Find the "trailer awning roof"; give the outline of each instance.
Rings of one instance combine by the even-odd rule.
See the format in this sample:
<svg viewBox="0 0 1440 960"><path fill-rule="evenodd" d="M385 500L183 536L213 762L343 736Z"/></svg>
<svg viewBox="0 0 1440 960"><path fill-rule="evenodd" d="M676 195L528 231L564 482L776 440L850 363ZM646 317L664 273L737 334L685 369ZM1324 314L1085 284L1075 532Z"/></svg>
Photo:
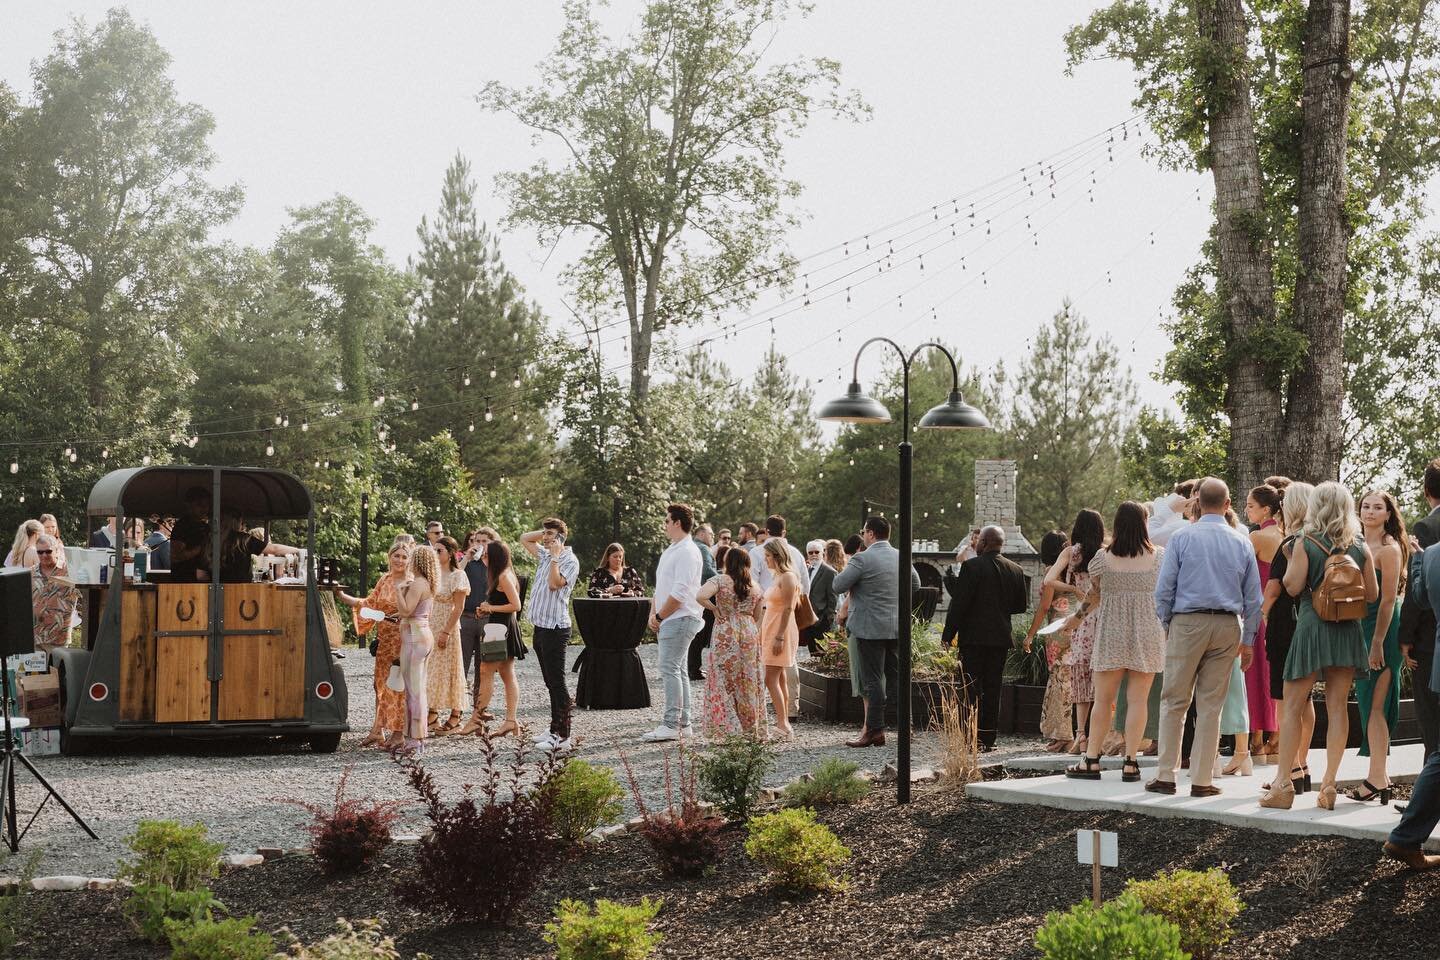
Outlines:
<svg viewBox="0 0 1440 960"><path fill-rule="evenodd" d="M125 515L143 517L154 515L184 516L184 494L197 485L209 491L216 471L220 474L222 504L237 509L249 523L279 519L305 519L311 515L312 502L306 487L294 476L286 472L259 468L169 465L120 469L105 475L93 487L86 507L89 516L114 516L122 505Z"/></svg>

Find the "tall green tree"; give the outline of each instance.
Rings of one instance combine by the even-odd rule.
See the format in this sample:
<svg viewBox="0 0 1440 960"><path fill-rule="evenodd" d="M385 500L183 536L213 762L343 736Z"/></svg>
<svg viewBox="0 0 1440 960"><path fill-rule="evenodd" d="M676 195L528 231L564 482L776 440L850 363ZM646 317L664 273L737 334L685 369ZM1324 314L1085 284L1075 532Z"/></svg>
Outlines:
<svg viewBox="0 0 1440 960"><path fill-rule="evenodd" d="M785 283L793 269L781 239L796 219L786 206L801 190L785 173L784 143L819 113L855 117L866 111L857 94L841 92L838 63L821 57L766 64L771 38L798 7L786 0L650 0L633 35L618 43L603 35L588 0L566 0L566 24L550 57L540 64L541 84L524 90L488 83L478 97L485 108L513 115L526 126L559 142L568 156L561 166L541 160L525 171L502 174L498 182L511 201L510 223L534 228L547 244L573 232L590 243L569 274L584 312L603 317L620 301L629 329L629 389L634 413L644 415L656 336L665 330L752 300L763 284L742 282L755 276L767 283Z"/></svg>
<svg viewBox="0 0 1440 960"><path fill-rule="evenodd" d="M450 428L463 461L481 486L494 485L500 477L519 478L530 472L550 451L550 422L545 401L552 393L549 384L537 383L532 375L545 322L537 306L524 301L522 288L503 263L497 238L478 219L474 201L476 186L468 160L457 154L446 171L435 219L425 216L417 230L421 250L409 266L414 285L408 345L399 364L412 382L404 396L419 401L419 410L400 422L399 436L422 438Z"/></svg>
<svg viewBox="0 0 1440 960"><path fill-rule="evenodd" d="M1033 532L1068 528L1079 508L1108 510L1118 501L1126 485L1120 447L1130 429L1138 397L1129 369L1122 365L1117 348L1107 335L1093 336L1089 323L1066 302L1046 326L1041 327L1013 379L1017 389L1011 403L1006 444L1018 465L1017 516L1022 529Z"/></svg>

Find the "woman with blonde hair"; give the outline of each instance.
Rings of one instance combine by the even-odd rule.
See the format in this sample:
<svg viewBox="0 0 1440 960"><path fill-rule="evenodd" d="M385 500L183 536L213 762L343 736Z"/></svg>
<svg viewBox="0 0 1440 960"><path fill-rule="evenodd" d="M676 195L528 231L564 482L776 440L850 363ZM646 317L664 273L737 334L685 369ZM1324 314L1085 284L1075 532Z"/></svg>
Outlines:
<svg viewBox="0 0 1440 960"><path fill-rule="evenodd" d="M44 532L42 524L34 519L25 521L19 525L11 549L5 559L4 566L23 566L33 569L38 563L38 557L36 553L36 542Z"/></svg>
<svg viewBox="0 0 1440 960"><path fill-rule="evenodd" d="M433 549L418 547L410 551L405 577L397 587L397 614L401 630L400 670L404 686L405 708L404 743L399 752L415 755L423 754L427 730L427 688L425 664L436 642L430 626L430 615L434 597L439 587L439 562Z"/></svg>
<svg viewBox="0 0 1440 960"><path fill-rule="evenodd" d="M427 721L430 735L445 735L460 729L466 702L465 672L462 656L459 624L465 601L471 589L469 579L464 570L457 565L460 552L458 543L447 535L441 535L432 546L438 561L439 584L430 613L431 630L435 638L435 651L426 666L427 680ZM448 718L441 722L440 710L448 708Z"/></svg>
<svg viewBox="0 0 1440 960"><path fill-rule="evenodd" d="M1335 808L1336 781L1348 734L1348 699L1356 671L1368 669L1369 649L1359 620L1322 621L1313 604L1313 593L1323 585L1328 563L1349 561L1359 568L1366 603L1377 602L1380 593L1372 553L1361 536L1354 499L1347 487L1330 480L1315 488L1308 507L1300 548L1293 550L1283 581L1285 588L1297 601L1296 629L1286 661L1284 699L1287 721L1283 726L1278 760L1283 771L1291 769L1301 747L1296 736L1299 706L1317 679L1325 682L1327 713L1327 768L1315 804L1324 809ZM1265 807L1289 809L1295 796L1291 778L1278 776L1259 804Z"/></svg>
<svg viewBox="0 0 1440 960"><path fill-rule="evenodd" d="M375 746L393 748L402 746L405 704L402 692L391 689L387 683L391 667L398 665L402 648L402 642L397 613L397 588L407 574L410 546L397 542L387 552L388 570L380 576L369 594L362 598L349 595L337 587L333 588L337 598L353 610L356 633L362 637L373 629L376 633L374 686L375 694L375 711L371 730L360 743L361 747ZM378 622L360 615L362 607L378 611L385 616Z"/></svg>
<svg viewBox="0 0 1440 960"><path fill-rule="evenodd" d="M1272 558L1264 590L1262 617L1266 630L1266 656L1270 666L1269 677L1270 695L1277 708L1277 734L1272 743L1272 755L1278 760L1278 743L1285 725L1284 696L1284 671L1296 624L1296 608L1294 600L1283 587L1283 581L1294 546L1301 538L1301 531L1314 486L1297 480L1286 485L1279 518L1285 536ZM1315 723L1315 710L1307 689L1299 709L1296 734L1301 750L1289 775L1296 793L1303 793L1309 788L1310 776L1307 757Z"/></svg>
<svg viewBox="0 0 1440 960"><path fill-rule="evenodd" d="M763 547L764 559L773 576L773 583L764 596L765 605L760 635L766 685L775 711L777 733L785 740L793 739L793 730L789 722L789 709L785 674L789 665L795 662L799 643L799 631L794 612L801 586L784 541L777 537L767 540Z"/></svg>
<svg viewBox="0 0 1440 960"><path fill-rule="evenodd" d="M44 534L48 535L54 542L55 553L54 558L55 565L62 571L66 569L67 563L65 552L65 546L59 532L57 519L52 513L42 513L38 519L43 528Z"/></svg>
<svg viewBox="0 0 1440 960"><path fill-rule="evenodd" d="M1356 676L1355 689L1361 723L1361 737L1358 755L1370 757L1368 776L1361 785L1346 792L1349 798L1363 803L1376 799L1387 806L1393 797L1387 767L1390 739L1398 720L1400 671L1403 661L1399 638L1398 599L1403 596L1410 556L1407 534L1396 500L1388 491L1372 490L1360 498L1359 517L1365 543L1374 557L1380 591L1378 600L1370 603L1361 624L1364 638L1369 642L1369 670Z"/></svg>

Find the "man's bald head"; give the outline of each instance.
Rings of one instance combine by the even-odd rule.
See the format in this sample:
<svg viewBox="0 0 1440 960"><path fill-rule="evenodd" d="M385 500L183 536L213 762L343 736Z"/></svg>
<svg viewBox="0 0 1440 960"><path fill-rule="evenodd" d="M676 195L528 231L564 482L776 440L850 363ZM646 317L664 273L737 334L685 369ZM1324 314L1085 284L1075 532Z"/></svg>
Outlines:
<svg viewBox="0 0 1440 960"><path fill-rule="evenodd" d="M987 553L1002 550L1005 540L1005 534L1004 529L996 525L989 525L982 528L979 533L976 550L980 553Z"/></svg>
<svg viewBox="0 0 1440 960"><path fill-rule="evenodd" d="M1223 514L1228 508L1230 501L1230 495L1228 487L1223 480L1215 477L1206 477L1201 482L1197 491L1199 504L1203 513L1212 514Z"/></svg>

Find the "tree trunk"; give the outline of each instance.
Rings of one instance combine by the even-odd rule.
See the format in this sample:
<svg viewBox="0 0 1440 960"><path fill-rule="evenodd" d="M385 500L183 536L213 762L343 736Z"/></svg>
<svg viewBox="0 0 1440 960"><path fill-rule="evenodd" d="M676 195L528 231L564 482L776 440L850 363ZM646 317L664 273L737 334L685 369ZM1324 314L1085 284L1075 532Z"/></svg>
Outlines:
<svg viewBox="0 0 1440 960"><path fill-rule="evenodd" d="M1310 0L1302 46L1303 75L1297 237L1299 265L1295 296L1296 325L1308 340L1308 351L1289 382L1281 463L1290 476L1315 482L1338 479L1343 446L1341 415L1345 389L1345 368L1343 339L1349 229L1344 210L1346 195L1346 133L1352 73L1348 56L1350 0Z"/></svg>
<svg viewBox="0 0 1440 960"><path fill-rule="evenodd" d="M1243 346L1252 330L1275 322L1275 303L1272 259L1265 219L1262 176L1246 66L1247 35L1242 0L1205 0L1196 6L1199 36L1210 46L1215 66L1209 78L1209 157L1216 197L1217 295L1228 323L1233 349L1224 406L1230 421L1229 471L1237 491L1246 491L1266 476L1275 465L1281 419L1280 391L1267 376L1265 362Z"/></svg>

